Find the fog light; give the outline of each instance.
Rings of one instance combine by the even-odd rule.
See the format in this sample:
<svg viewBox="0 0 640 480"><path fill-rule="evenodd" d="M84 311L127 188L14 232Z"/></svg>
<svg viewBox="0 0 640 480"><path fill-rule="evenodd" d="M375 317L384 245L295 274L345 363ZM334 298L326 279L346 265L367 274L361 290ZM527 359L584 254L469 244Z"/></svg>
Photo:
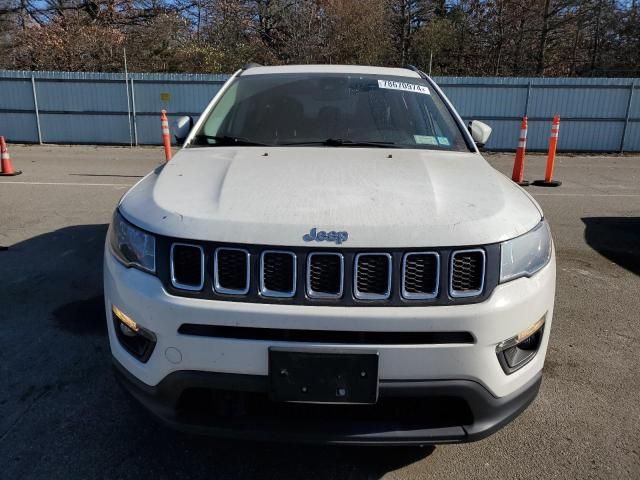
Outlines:
<svg viewBox="0 0 640 480"><path fill-rule="evenodd" d="M536 332L528 337L517 345L520 349L527 350L535 350L537 347L539 342L538 341L538 332Z"/></svg>
<svg viewBox="0 0 640 480"><path fill-rule="evenodd" d="M546 318L542 317L529 328L519 333L517 336L518 343L523 342L529 338L540 329L544 324L545 319Z"/></svg>
<svg viewBox="0 0 640 480"><path fill-rule="evenodd" d="M152 353L156 343L156 337L152 332L140 326L131 318L125 314L116 306L112 304L112 316L116 335L122 347L132 355L143 363L147 361Z"/></svg>
<svg viewBox="0 0 640 480"><path fill-rule="evenodd" d="M124 323L121 322L119 326L120 328L121 333L129 337L133 337L136 335L136 331L133 330L128 326Z"/></svg>
<svg viewBox="0 0 640 480"><path fill-rule="evenodd" d="M499 361L504 371L508 374L512 373L525 365L534 357L540 346L544 329L544 316L542 318L526 329L518 333L517 335L506 340L497 345L496 352Z"/></svg>
<svg viewBox="0 0 640 480"><path fill-rule="evenodd" d="M140 330L136 322L125 314L117 307L114 305L112 305L112 311L115 316L119 321L120 319L121 324L127 327L134 334Z"/></svg>

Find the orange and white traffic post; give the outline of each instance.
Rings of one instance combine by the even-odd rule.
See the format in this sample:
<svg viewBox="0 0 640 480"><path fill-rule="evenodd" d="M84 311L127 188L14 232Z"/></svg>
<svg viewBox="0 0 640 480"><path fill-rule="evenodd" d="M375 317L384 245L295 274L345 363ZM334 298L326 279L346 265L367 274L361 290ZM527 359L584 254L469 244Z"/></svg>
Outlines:
<svg viewBox="0 0 640 480"><path fill-rule="evenodd" d="M4 136L0 136L0 176L15 176L21 174L22 172L14 169L11 160L10 156Z"/></svg>
<svg viewBox="0 0 640 480"><path fill-rule="evenodd" d="M555 187L559 186L563 183L557 180L553 180L554 165L559 133L560 119L559 115L555 115L552 124L546 168L544 180L537 180L532 183L537 186Z"/></svg>
<svg viewBox="0 0 640 480"><path fill-rule="evenodd" d="M518 145L512 173L512 180L521 186L526 186L531 185L529 181L524 180L524 169L526 149L526 145L528 128L527 118L525 115L522 120Z"/></svg>
<svg viewBox="0 0 640 480"><path fill-rule="evenodd" d="M161 112L161 120L162 136L165 154L165 157L167 162L172 158L171 143L170 133L168 119L166 114L166 110L163 109Z"/></svg>

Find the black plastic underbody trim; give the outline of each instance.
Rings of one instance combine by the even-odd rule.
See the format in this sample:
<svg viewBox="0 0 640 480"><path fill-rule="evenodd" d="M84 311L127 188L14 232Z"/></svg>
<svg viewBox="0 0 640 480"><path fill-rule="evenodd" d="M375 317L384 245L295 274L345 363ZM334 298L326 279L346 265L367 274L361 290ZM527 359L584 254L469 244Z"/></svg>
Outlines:
<svg viewBox="0 0 640 480"><path fill-rule="evenodd" d="M347 422L341 421L286 419L253 418L249 421L238 418L216 420L180 415L177 408L182 393L189 388L211 389L241 392L267 392L269 388L269 377L265 376L191 371L179 371L171 373L155 386L146 385L126 370L114 357L113 366L119 383L158 419L171 428L192 433L221 437L273 441L337 444L376 445L422 445L476 441L486 437L498 430L515 418L535 399L542 381L542 371L538 372L527 384L511 394L497 399L485 387L471 380L440 380L380 381L380 398L421 398L446 397L461 399L466 403L473 417L471 423L435 428L426 428L417 423L401 424L387 420L363 422Z"/></svg>
<svg viewBox="0 0 640 480"><path fill-rule="evenodd" d="M388 306L401 307L413 307L437 305L456 305L480 303L487 300L499 282L500 256L500 244L459 246L453 247L425 248L321 248L210 242L179 238L166 237L157 235L156 240L156 272L167 292L175 296L236 302L299 305L382 307ZM437 297L432 299L404 299L401 294L402 262L404 253L421 252L426 250L440 253L440 287ZM392 275L391 294L389 299L379 300L356 299L353 290L354 259L357 253L384 252L392 255ZM284 250L292 252L297 255L297 281L295 295L289 298L264 297L259 294L259 261L260 253L265 250ZM471 249L469 248L482 248L486 254L486 268L484 288L481 294L473 297L453 298L449 295L449 264L452 251ZM307 295L306 280L307 255L314 252L341 253L344 257L344 290L342 298L311 298ZM213 286L213 257L215 249L220 247L246 249L250 254L250 287L247 295L230 295L215 292ZM198 245L203 248L205 255L205 283L202 290L196 292L178 289L171 285L169 251L173 242Z"/></svg>
<svg viewBox="0 0 640 480"><path fill-rule="evenodd" d="M210 337L252 340L300 342L387 345L458 344L474 344L474 338L470 332L402 332L340 331L318 330L301 330L266 328L243 327L191 324L182 324L177 331L181 334Z"/></svg>

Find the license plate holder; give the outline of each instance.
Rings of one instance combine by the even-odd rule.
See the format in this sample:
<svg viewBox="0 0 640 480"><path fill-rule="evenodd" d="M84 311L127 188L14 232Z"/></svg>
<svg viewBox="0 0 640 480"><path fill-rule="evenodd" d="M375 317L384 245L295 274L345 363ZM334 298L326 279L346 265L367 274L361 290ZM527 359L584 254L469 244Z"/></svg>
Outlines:
<svg viewBox="0 0 640 480"><path fill-rule="evenodd" d="M378 397L378 367L379 359L378 352L369 352L361 353L326 351L322 352L269 348L269 359L270 396L273 400L287 402L349 404L375 404Z"/></svg>

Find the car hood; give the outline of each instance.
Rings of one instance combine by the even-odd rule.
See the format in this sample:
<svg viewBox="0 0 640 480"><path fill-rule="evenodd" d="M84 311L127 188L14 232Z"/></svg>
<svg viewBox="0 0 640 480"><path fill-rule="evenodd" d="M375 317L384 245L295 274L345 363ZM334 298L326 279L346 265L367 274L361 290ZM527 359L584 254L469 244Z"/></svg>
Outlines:
<svg viewBox="0 0 640 480"><path fill-rule="evenodd" d="M478 154L424 150L362 148L266 147L215 147L183 149L168 163L146 176L123 197L120 207L122 214L134 224L154 233L187 239L267 245L309 246L302 237L312 229L349 232L343 247L394 247L461 246L494 243L518 236L533 228L541 220L541 213L531 198L504 176L496 171ZM318 247L336 246L326 242L312 244Z"/></svg>

